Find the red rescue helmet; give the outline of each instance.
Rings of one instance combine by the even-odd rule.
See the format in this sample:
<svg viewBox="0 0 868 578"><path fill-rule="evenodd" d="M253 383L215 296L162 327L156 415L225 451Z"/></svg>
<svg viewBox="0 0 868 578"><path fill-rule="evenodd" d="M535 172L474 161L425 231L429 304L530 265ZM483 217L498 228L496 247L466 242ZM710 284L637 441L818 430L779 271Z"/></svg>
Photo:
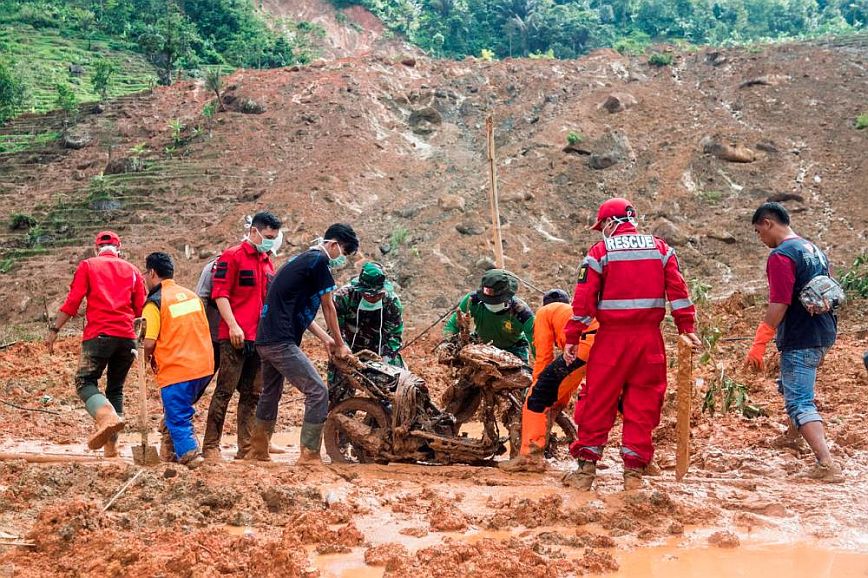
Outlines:
<svg viewBox="0 0 868 578"><path fill-rule="evenodd" d="M95 246L100 247L106 245L112 245L120 248L121 242L119 236L115 232L111 231L102 231L97 234L95 240Z"/></svg>
<svg viewBox="0 0 868 578"><path fill-rule="evenodd" d="M594 230L601 231L603 222L608 218L636 218L636 212L631 202L624 198L612 198L602 203L599 207L595 224L591 228Z"/></svg>

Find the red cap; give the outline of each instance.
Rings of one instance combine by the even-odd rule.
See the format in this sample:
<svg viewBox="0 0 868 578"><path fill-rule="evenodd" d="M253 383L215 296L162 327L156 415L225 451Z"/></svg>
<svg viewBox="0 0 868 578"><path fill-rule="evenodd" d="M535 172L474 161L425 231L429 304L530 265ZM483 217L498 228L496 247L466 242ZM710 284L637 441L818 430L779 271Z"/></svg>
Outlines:
<svg viewBox="0 0 868 578"><path fill-rule="evenodd" d="M95 239L95 243L97 247L105 245L112 245L120 247L121 243L119 236L115 233L111 231L102 231L97 234Z"/></svg>
<svg viewBox="0 0 868 578"><path fill-rule="evenodd" d="M635 217L636 213L632 204L629 200L622 198L612 198L602 203L599 207L595 224L590 229L599 231L602 230L602 224L605 219L616 217Z"/></svg>

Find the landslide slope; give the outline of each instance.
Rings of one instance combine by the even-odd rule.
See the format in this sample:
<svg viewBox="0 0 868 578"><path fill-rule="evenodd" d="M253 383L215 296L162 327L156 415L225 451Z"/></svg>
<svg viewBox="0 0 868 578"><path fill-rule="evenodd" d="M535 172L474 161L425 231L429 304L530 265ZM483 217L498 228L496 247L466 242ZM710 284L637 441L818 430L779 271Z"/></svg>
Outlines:
<svg viewBox="0 0 868 578"><path fill-rule="evenodd" d="M213 96L199 83L182 83L112 104L104 114L85 115L75 130L94 135L93 143L78 151L54 146L0 158L0 217L5 223L13 213L33 214L43 228L26 243L49 251L14 263L0 285L1 322L31 321L42 317L44 296L51 310L59 304L77 261L85 255L93 231L106 226L120 230L130 259L140 264L148 250L167 249L180 260L180 282L192 284L208 257L240 237L243 215L268 207L284 218L288 241L278 261L306 247L331 221L351 221L361 235L363 253L386 264L414 318L438 313L476 284L491 255L484 120L494 114L507 266L538 287L571 287L577 262L596 235L586 230L600 201L618 194L634 199L645 228L666 237L677 249L687 276L711 282L715 295L740 287L762 288L765 250L755 238L749 223L752 210L767 198L783 199L794 214L796 229L828 251L834 263L844 265L864 249L868 194L868 130L855 130L854 119L868 106L868 36L844 41L677 53L671 66L653 67L645 59L602 50L579 60L438 61L419 58L406 64L380 53L279 70L239 71L227 80L227 108L210 128L200 113ZM753 162L733 164L709 153L715 146L737 144L751 149ZM4 231L5 250L25 245L26 231ZM629 108L610 114L601 104L616 92ZM265 108L261 114L241 113L249 99ZM58 123L50 117L23 119L31 125ZM174 119L186 128L173 131L169 124ZM106 177L110 148L113 166ZM575 143L565 152L569 133Z"/></svg>

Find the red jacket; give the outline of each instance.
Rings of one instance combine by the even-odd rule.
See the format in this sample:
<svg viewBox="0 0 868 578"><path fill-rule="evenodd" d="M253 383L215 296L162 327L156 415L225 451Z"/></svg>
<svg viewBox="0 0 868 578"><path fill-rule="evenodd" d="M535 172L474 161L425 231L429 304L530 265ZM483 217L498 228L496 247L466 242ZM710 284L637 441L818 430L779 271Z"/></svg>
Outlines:
<svg viewBox="0 0 868 578"><path fill-rule="evenodd" d="M84 341L94 338L101 334L114 337L134 339L133 320L141 314L146 295L146 291L141 273L135 266L108 251L101 255L81 261L74 275L68 295L60 310L71 317L75 316L83 299L87 297L86 320L83 336Z"/></svg>
<svg viewBox="0 0 868 578"><path fill-rule="evenodd" d="M689 297L688 289L679 269L674 251L662 240L651 235L639 234L630 223L621 225L617 234L592 246L580 267L573 302L573 315L565 330L568 344L577 344L584 329L596 318L602 328L609 326L659 326L664 317L666 299L670 302L673 318L680 333L689 333L695 330L695 309Z"/></svg>
<svg viewBox="0 0 868 578"><path fill-rule="evenodd" d="M211 297L215 300L222 297L227 298L237 322L244 332L245 340L255 341L259 320L269 284L274 275L274 267L267 253L260 253L250 242L244 241L225 250L215 264ZM229 340L229 327L221 317L218 333L219 340Z"/></svg>

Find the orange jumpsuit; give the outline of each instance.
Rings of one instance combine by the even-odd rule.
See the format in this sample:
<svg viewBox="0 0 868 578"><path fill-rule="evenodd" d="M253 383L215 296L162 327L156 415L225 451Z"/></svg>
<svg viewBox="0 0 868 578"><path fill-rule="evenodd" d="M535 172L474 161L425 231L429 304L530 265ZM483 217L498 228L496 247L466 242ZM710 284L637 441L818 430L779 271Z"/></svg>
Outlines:
<svg viewBox="0 0 868 578"><path fill-rule="evenodd" d="M555 346L562 351L566 343L564 329L573 315L571 305L555 301L536 310L534 326L534 347L536 355L533 371L533 382L526 398L522 415L522 442L520 452L525 455L529 454L532 444L539 448L545 447L546 443L548 411L560 411L568 405L573 394L577 391L585 376L584 365L588 358L597 328L597 323L592 323L583 333L576 362L567 369L561 358L555 361ZM539 378L545 373L544 379Z"/></svg>

